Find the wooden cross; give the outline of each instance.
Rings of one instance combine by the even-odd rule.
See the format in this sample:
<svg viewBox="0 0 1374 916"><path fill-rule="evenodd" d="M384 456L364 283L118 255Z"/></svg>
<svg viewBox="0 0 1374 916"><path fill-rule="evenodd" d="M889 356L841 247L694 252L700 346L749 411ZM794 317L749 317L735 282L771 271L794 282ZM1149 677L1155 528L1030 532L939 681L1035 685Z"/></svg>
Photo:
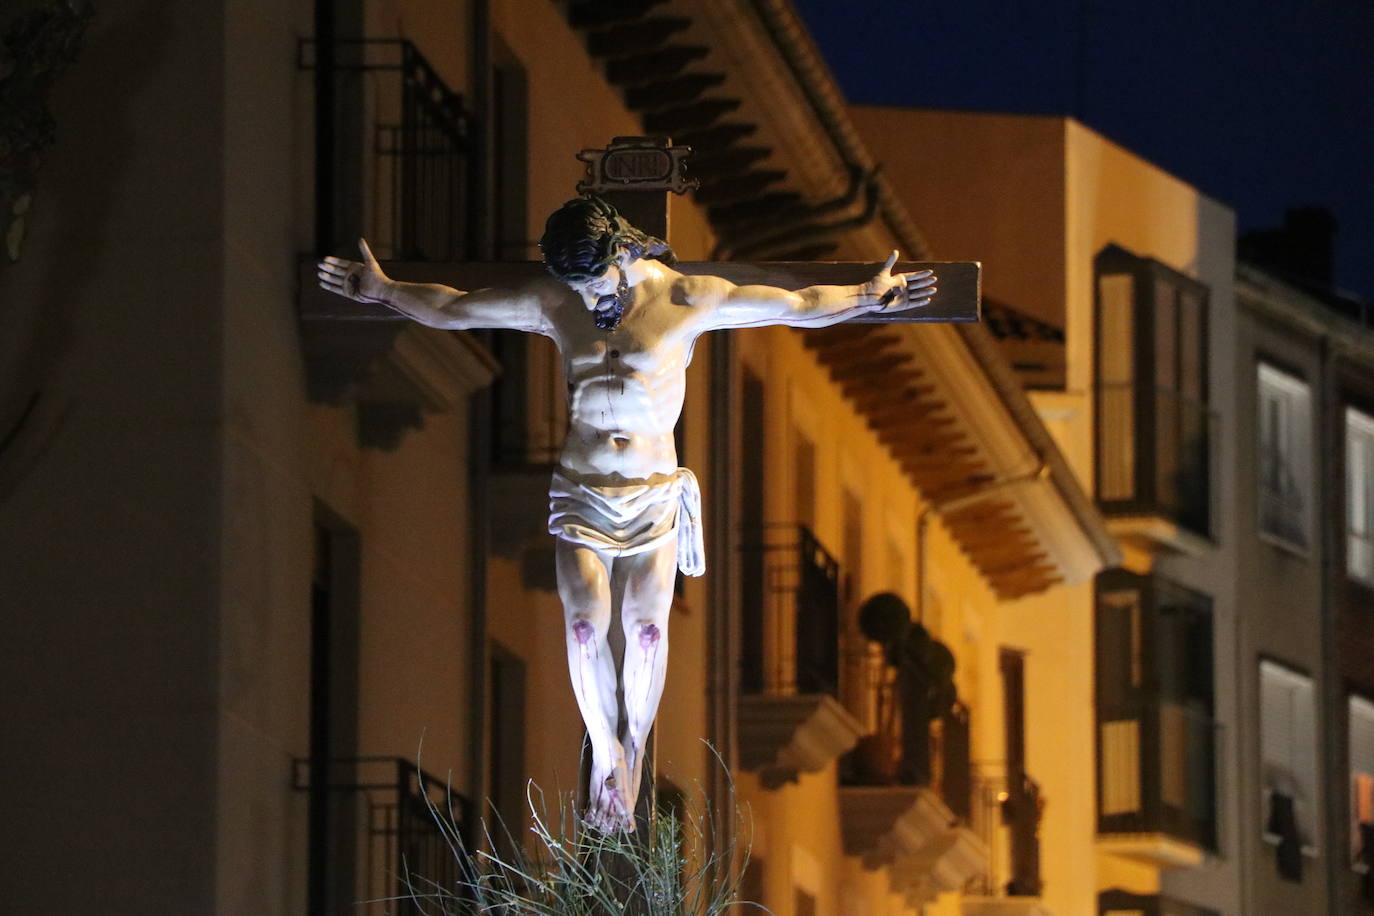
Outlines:
<svg viewBox="0 0 1374 916"><path fill-rule="evenodd" d="M324 400L338 400L365 370L369 362L388 347L394 335L410 319L384 306L359 302L322 290L316 282L312 263L302 273L300 311L307 362L311 369L312 395ZM586 150L578 157L588 165L588 176L577 189L606 199L636 228L658 238L669 240L669 193L683 193L695 187L682 168L690 150L672 147L670 141L647 138L617 138L604 150ZM794 290L816 285L858 285L873 279L888 252L882 251L871 262L684 262L674 268L685 275L715 275L738 285L762 285ZM980 265L976 262L932 262L900 261L892 272L905 274L931 268L938 276L938 292L927 306L906 311L861 316L850 323L973 322L980 318ZM510 263L387 262L383 270L394 280L442 284L462 291L489 288L516 289L548 274L542 262ZM645 764L651 776L639 815L653 811L653 741L650 737ZM881 361L873 367L883 372Z"/></svg>
<svg viewBox="0 0 1374 916"><path fill-rule="evenodd" d="M695 186L682 172L688 148L674 147L664 140L619 137L603 150L585 150L578 158L588 163L589 179L579 182L578 190L598 194L617 208L634 226L651 235L669 240L668 193L683 193ZM738 285L759 284L794 290L813 285L849 285L865 283L873 277L888 252L875 252L874 262L681 262L673 268L686 275L717 275ZM864 315L845 323L884 323L977 322L980 318L980 262L899 261L892 269L894 274L930 269L938 275L938 291L928 306L903 312ZM384 262L386 275L400 281L440 283L462 291L483 288L517 288L548 273L541 262ZM321 290L315 282L313 261L301 275L300 317L307 321L389 322L399 324L410 319L386 307L353 301Z"/></svg>

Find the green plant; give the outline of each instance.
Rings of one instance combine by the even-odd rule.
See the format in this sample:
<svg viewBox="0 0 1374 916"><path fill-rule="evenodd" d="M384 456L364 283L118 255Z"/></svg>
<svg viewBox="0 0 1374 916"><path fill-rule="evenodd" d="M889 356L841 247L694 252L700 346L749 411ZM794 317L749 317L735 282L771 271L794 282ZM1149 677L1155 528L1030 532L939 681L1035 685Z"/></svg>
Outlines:
<svg viewBox="0 0 1374 916"><path fill-rule="evenodd" d="M767 912L762 906L737 899L740 880L749 858L749 848L723 839L703 794L678 810L660 806L647 829L636 833L605 833L583 826L569 797L560 797L554 819L548 816L542 791L531 782L528 792L531 842L522 844L498 823L498 834L509 842L497 843L489 825L483 825L483 843L471 850L451 816L431 808L460 866L457 887L441 887L418 878L411 881L412 899L420 912L456 916L491 913L500 916L712 916L751 907ZM745 820L736 808L736 828Z"/></svg>

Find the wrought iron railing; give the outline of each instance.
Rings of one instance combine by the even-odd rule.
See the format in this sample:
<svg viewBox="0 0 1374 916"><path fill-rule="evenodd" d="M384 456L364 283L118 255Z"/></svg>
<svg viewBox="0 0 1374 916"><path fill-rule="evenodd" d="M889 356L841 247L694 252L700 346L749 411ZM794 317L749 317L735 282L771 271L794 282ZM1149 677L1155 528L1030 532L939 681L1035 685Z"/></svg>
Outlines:
<svg viewBox="0 0 1374 916"><path fill-rule="evenodd" d="M803 694L827 694L838 697L840 641L840 572L838 562L804 524L782 524L749 533L751 540L741 547L744 619L740 682L742 692L780 695Z"/></svg>
<svg viewBox="0 0 1374 916"><path fill-rule="evenodd" d="M899 697L901 677L885 664L873 665L871 657L846 655L846 678L860 677L860 683L845 683L844 697L852 712L857 709L868 714L855 716L862 721L876 722L872 733L861 738L856 748L845 756L840 767L841 781L848 785L917 785L934 789L958 820L969 824L973 816L975 790L971 762L971 734L969 709L961 702L921 723L906 722ZM909 740L906 729L921 728L921 740ZM862 701L863 694L871 696L871 702Z"/></svg>
<svg viewBox="0 0 1374 916"><path fill-rule="evenodd" d="M317 873L328 874L329 891L311 897L329 902L321 911L396 916L413 916L437 910L428 899L440 889L455 892L461 868L449 832L468 838L473 814L470 801L408 759L393 757L356 757L315 761L300 758L293 761L293 789L314 795L347 815L332 819L332 836L323 839L322 848L310 849L312 862L325 866ZM333 861L319 862L321 857L333 857ZM340 874L341 867L353 874Z"/></svg>
<svg viewBox="0 0 1374 916"><path fill-rule="evenodd" d="M335 139L342 168L333 170L339 184L335 197L351 202L339 215L354 214L377 256L383 259L434 261L464 259L474 241L475 209L469 189L471 161L476 141L473 121L461 95L451 90L412 42L402 39L352 39L334 41L333 66L340 112ZM301 69L314 70L316 57L314 39L301 39L297 58Z"/></svg>
<svg viewBox="0 0 1374 916"><path fill-rule="evenodd" d="M972 794L971 737L969 710L961 703L957 703L939 718L939 727L936 739L936 754L935 780L939 788L942 800L961 821L967 823L971 821L973 800Z"/></svg>
<svg viewBox="0 0 1374 916"><path fill-rule="evenodd" d="M1217 850L1217 784L1216 761L1219 727L1211 715L1197 708L1169 701L1158 701L1099 709L1098 833L1103 834L1162 833L1209 850Z"/></svg>
<svg viewBox="0 0 1374 916"><path fill-rule="evenodd" d="M1008 779L1003 763L981 765L973 770L971 827L989 853L985 868L971 883L970 890L977 895L993 897L1038 896L1041 887L1039 853L1039 827L1043 805L1038 783L1024 775Z"/></svg>
<svg viewBox="0 0 1374 916"><path fill-rule="evenodd" d="M1165 388L1130 382L1097 385L1098 499L1108 515L1158 514L1197 534L1210 535L1212 514L1211 461L1215 419L1206 404Z"/></svg>

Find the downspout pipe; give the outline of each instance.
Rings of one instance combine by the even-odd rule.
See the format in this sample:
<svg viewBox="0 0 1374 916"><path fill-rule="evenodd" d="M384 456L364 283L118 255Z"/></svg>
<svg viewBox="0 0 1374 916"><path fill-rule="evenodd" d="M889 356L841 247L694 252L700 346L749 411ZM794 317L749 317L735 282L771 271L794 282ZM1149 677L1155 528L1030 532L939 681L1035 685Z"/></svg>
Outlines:
<svg viewBox="0 0 1374 916"><path fill-rule="evenodd" d="M877 199L874 191L873 176L868 175L862 186L866 193L864 205L859 213L830 223L820 224L806 224L807 216L800 217L796 222L790 221L781 232L774 232L757 240L745 242L728 251L727 258L732 259L764 259L773 254L793 250L807 244L827 241L838 235L861 228L869 224L876 217Z"/></svg>
<svg viewBox="0 0 1374 916"><path fill-rule="evenodd" d="M772 37L791 73L807 97L822 126L844 162L854 164L871 173L875 171L875 162L846 114L846 102L839 93L835 79L787 0L753 0L753 5L760 21ZM874 192L880 213L902 243L908 257L917 260L930 259L930 247L918 230L890 184L884 176L877 174L874 179Z"/></svg>

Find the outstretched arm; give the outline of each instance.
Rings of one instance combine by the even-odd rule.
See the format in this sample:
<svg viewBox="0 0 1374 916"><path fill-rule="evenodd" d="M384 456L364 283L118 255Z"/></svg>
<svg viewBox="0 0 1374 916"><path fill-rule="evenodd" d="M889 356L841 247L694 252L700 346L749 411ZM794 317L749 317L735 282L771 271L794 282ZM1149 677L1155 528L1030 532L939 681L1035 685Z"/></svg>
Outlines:
<svg viewBox="0 0 1374 916"><path fill-rule="evenodd" d="M717 278L707 287L711 308L707 323L710 328L746 327L779 324L806 327L826 327L871 312L894 312L928 305L935 292L937 277L930 270L893 275L891 269L899 256L895 249L872 280L857 286L814 286L795 291L763 286L735 286Z"/></svg>
<svg viewBox="0 0 1374 916"><path fill-rule="evenodd" d="M329 256L318 264L318 277L322 288L357 301L384 305L427 326L446 329L501 328L546 333L548 326L540 298L531 292L488 289L464 292L438 284L395 281L385 275L364 239L359 239L359 245L364 261L358 262Z"/></svg>

